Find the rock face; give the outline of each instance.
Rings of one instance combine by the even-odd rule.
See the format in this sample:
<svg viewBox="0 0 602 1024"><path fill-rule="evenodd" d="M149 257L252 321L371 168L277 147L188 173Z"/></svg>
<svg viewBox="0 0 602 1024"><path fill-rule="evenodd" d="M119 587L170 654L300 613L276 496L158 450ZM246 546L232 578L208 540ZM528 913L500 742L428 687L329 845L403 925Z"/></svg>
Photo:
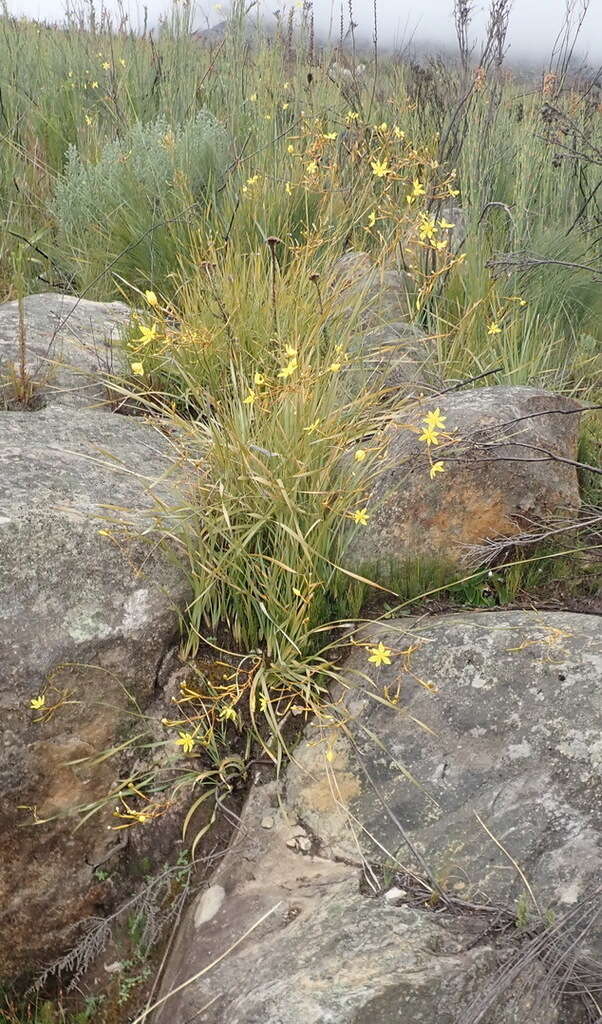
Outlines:
<svg viewBox="0 0 602 1024"><path fill-rule="evenodd" d="M214 876L213 884L190 908L183 922L167 968L162 990L165 995L211 964L233 946L233 951L201 978L166 1001L152 1016L153 1024L163 1024L194 1019L202 1024L325 1024L434 1024L455 1024L459 1011L471 1004L497 961L493 946L477 940L482 921L450 919L360 894L358 869L349 863L337 862L291 848L291 835L305 832L290 825L278 809L272 785L253 791L243 816L239 838ZM557 1024L559 1017L546 998L539 1006L531 994L519 992L487 1018L489 1024ZM268 820L275 822L269 830L260 826Z"/></svg>
<svg viewBox="0 0 602 1024"><path fill-rule="evenodd" d="M408 322L413 313L412 299L416 286L409 274L388 266L378 267L367 253L351 251L340 257L334 264L331 281L336 297L335 308L344 309L347 315L355 314L361 331L350 345L351 361L344 376L345 381L354 393L369 391L381 393L381 398L398 397L401 391L408 396L418 391L427 392L441 386L436 370L437 345L418 326Z"/></svg>
<svg viewBox="0 0 602 1024"><path fill-rule="evenodd" d="M508 907L511 921L517 899L531 901L525 878L542 914L573 908L599 882L602 866L602 635L596 618L568 613L490 612L374 624L356 636L350 657L340 669L346 682L332 697L345 729L326 720L311 726L295 752L280 793L272 783L252 790L236 839L206 890L187 911L171 954L162 987L165 1000L152 1017L153 1024L195 1019L204 1024L325 1024L459 1024L585 1024L585 1013L574 1006L557 1007L551 1000L552 985L535 956L506 989L499 984L501 968L513 963L513 950L486 930L490 917L460 911L460 903ZM425 878L424 866L444 892L455 899L456 910L434 912L408 891L413 871ZM375 882L381 869L399 873L397 887L371 896L359 888L361 869L368 861ZM390 652L390 666L369 663L369 649L381 641ZM602 955L602 935L591 929L585 940L594 956ZM204 975L172 996L168 994L202 970Z"/></svg>
<svg viewBox="0 0 602 1024"><path fill-rule="evenodd" d="M397 321L381 327L374 328L358 338L354 346L354 359L346 374L352 378L354 390L380 392L382 397L398 399L401 393L407 396L442 389L442 384L436 371L437 345L418 326L401 321Z"/></svg>
<svg viewBox="0 0 602 1024"><path fill-rule="evenodd" d="M119 302L95 302L73 296L51 293L30 295L23 300L25 327L27 372L36 383L36 393L43 404L59 403L73 408L106 407L107 392L100 380L103 373L116 373L118 357L111 343L128 322L131 314L128 306ZM3 391L10 401L10 377L15 371L18 360L19 314L17 301L0 304L0 403Z"/></svg>
<svg viewBox="0 0 602 1024"><path fill-rule="evenodd" d="M334 853L355 858L361 848L368 856L417 865L396 824L396 819L442 886L469 899L498 899L511 904L527 890L510 857L520 866L543 910L574 906L602 874L602 633L598 617L558 612L501 611L435 617L425 621L400 620L368 627L344 668L349 689L342 702L354 743L349 742L340 730L320 735L314 727L297 751L288 775L287 805ZM376 668L368 662L368 649L380 642L391 651L391 664ZM335 751L330 783L325 773L325 742ZM339 805L333 798L333 792L344 795ZM393 699L392 706L379 702L382 697ZM508 853L504 855L485 827Z"/></svg>
<svg viewBox="0 0 602 1024"><path fill-rule="evenodd" d="M0 696L2 736L0 754L0 976L11 976L67 949L73 938L70 926L101 908L106 894L93 872L123 835L106 830L112 806L73 832L78 819L64 815L107 795L114 782L115 762L77 763L125 740L154 694L158 667L177 634L177 607L187 600L187 586L179 571L146 541L132 539L119 523L139 529L148 524L155 494L169 495L170 446L165 437L140 421L103 412L86 412L56 404L36 413L0 412ZM43 694L44 707L31 710L30 701ZM42 827L31 822L61 816Z"/></svg>
<svg viewBox="0 0 602 1024"><path fill-rule="evenodd" d="M571 399L528 387L491 387L443 395L415 407L415 412L400 414L376 441L384 456L367 506L371 516L368 525L357 530L350 542L347 557L348 566L380 581L409 560L433 558L459 564L471 556L471 547L499 537L511 537L556 514L580 507L577 473L572 465L552 460L551 456L576 460L580 405ZM431 447L432 462L441 461L445 471L431 479L426 443L419 440L423 417L437 406L447 421L438 436L439 444Z"/></svg>
<svg viewBox="0 0 602 1024"><path fill-rule="evenodd" d="M443 206L437 213L437 220L453 225L449 228L441 229L441 237L448 239L448 251L456 254L461 248L466 238L468 228L466 215L462 208L452 203Z"/></svg>
<svg viewBox="0 0 602 1024"><path fill-rule="evenodd" d="M350 315L356 310L358 314L358 323L366 330L401 321L407 321L412 315L412 297L416 289L415 283L410 275L401 270L375 265L368 253L351 251L338 258L333 266L331 282L335 290L337 305Z"/></svg>

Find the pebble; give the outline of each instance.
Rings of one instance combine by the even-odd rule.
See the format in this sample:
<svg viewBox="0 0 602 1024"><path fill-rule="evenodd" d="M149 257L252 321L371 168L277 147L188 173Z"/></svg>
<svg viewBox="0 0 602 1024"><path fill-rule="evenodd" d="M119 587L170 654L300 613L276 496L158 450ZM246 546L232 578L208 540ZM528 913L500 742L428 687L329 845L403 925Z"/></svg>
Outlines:
<svg viewBox="0 0 602 1024"><path fill-rule="evenodd" d="M407 890L397 887L393 887L384 894L384 899L388 902L394 902L403 898L407 896Z"/></svg>
<svg viewBox="0 0 602 1024"><path fill-rule="evenodd" d="M273 817L269 816L264 816L261 821L261 827L265 829L271 829L274 825L274 821Z"/></svg>

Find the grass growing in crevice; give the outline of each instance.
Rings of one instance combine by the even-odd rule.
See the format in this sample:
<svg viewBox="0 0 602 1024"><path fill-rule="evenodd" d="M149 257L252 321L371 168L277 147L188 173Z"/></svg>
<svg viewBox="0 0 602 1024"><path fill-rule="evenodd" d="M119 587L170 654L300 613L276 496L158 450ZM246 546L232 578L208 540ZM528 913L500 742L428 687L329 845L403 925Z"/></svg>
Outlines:
<svg viewBox="0 0 602 1024"><path fill-rule="evenodd" d="M407 316L437 339L440 376L460 380L498 368L496 382L546 386L588 398L595 395L600 299L591 274L579 268L583 248L594 244L595 216L583 206L581 158L556 162L537 91L518 102L519 83L480 78L452 166L441 140L462 84L454 68L446 69L438 103L415 103L415 68L384 59L372 98L359 85L353 100L330 73L331 55L311 61L302 32L293 51L280 41L247 46L238 14L218 51L200 49L176 14L159 38L66 37L5 23L2 46L24 45L28 60L44 60L58 90L35 115L15 88L6 100L9 116L29 117L43 144L39 159L48 170L36 202L37 216L54 260L91 295L135 297L139 310L124 346L131 376L114 390L160 420L188 482L175 507L157 510L157 532L175 548L191 582L193 597L183 619L183 655L192 662L207 643L234 673L222 683L196 688L171 726L180 753L206 758L197 780L212 792L232 783L245 730L279 767L287 747L282 724L292 715L320 714L328 679L336 676L336 623L357 617L373 592L370 567L361 578L343 568L345 546L369 516L371 481L383 468L378 431L404 401L380 405L377 395L354 392L355 348L363 302L361 290L350 300L331 281L332 264L349 248L368 251L382 270L394 266L412 271L415 286ZM390 608L416 608L425 595L457 606L486 607L517 601L522 592L558 581L564 562L556 549L518 565L459 575L441 562L398 566L388 582ZM575 90L568 98L581 129L598 138L590 107ZM546 265L496 267L504 253L536 252ZM201 161L194 140L200 111L213 139ZM595 431L589 424L582 445L594 461ZM589 473L582 482L595 505L599 482ZM142 177L145 196L137 199L131 183Z"/></svg>

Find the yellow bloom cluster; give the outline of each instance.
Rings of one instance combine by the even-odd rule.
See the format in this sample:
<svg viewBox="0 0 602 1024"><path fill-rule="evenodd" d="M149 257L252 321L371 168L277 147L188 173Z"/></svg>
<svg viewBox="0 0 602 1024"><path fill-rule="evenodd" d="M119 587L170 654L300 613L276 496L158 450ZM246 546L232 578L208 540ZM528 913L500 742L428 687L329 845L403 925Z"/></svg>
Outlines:
<svg viewBox="0 0 602 1024"><path fill-rule="evenodd" d="M429 454L430 467L429 472L430 478L434 479L437 474L444 472L445 467L442 461L432 462L430 454L431 446L440 444L440 437L439 432L445 430L446 417L442 415L440 409L438 408L433 411L428 412L422 421L424 425L423 433L418 438L426 443Z"/></svg>

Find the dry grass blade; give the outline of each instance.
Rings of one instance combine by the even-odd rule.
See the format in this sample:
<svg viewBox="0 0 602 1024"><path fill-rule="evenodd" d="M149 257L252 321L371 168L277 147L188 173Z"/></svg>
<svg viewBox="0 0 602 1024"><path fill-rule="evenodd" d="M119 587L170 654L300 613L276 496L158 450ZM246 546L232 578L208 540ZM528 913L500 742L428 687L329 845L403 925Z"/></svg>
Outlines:
<svg viewBox="0 0 602 1024"><path fill-rule="evenodd" d="M598 999L602 990L602 962L593 959L586 948L589 933L602 914L602 889L598 889L585 897L575 906L558 917L553 924L537 923L529 929L528 937L485 989L458 1018L456 1024L482 1024L490 1010L511 993L539 990L539 998L549 997L558 1001L563 995L579 997L591 1022L598 1020L600 1007Z"/></svg>

